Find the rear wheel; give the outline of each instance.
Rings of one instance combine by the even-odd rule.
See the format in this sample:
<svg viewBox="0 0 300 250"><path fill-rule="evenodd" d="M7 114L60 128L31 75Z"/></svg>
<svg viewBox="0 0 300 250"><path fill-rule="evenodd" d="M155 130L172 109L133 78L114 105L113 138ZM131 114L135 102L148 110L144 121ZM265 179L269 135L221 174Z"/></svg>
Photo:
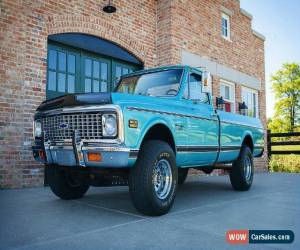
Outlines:
<svg viewBox="0 0 300 250"><path fill-rule="evenodd" d="M178 168L178 184L181 185L184 183L186 179L188 174L189 168Z"/></svg>
<svg viewBox="0 0 300 250"><path fill-rule="evenodd" d="M174 153L170 146L166 142L157 140L151 140L144 143L139 154L139 156L135 165L131 170L129 178L129 187L132 200L137 210L144 214L153 216L167 213L171 207L174 201L177 185L177 170Z"/></svg>
<svg viewBox="0 0 300 250"><path fill-rule="evenodd" d="M77 172L74 172L70 170L55 166L47 166L45 171L47 171L47 176L50 188L55 195L62 199L77 199L82 197L87 191L89 187L89 185L85 177L81 174Z"/></svg>
<svg viewBox="0 0 300 250"><path fill-rule="evenodd" d="M244 145L241 149L240 154L237 160L233 162L232 168L230 171L230 179L232 186L235 190L244 191L245 191L249 190L252 184L254 171L253 158L252 152L248 146Z"/></svg>

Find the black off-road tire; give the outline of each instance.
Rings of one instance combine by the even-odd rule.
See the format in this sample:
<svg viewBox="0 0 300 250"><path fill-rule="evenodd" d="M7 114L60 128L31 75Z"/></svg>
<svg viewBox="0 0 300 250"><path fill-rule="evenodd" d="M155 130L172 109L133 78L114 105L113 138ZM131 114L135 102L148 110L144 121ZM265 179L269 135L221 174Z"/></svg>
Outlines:
<svg viewBox="0 0 300 250"><path fill-rule="evenodd" d="M178 168L178 184L181 185L184 183L186 179L188 174L189 168Z"/></svg>
<svg viewBox="0 0 300 250"><path fill-rule="evenodd" d="M174 152L170 146L166 142L158 140L149 140L144 143L139 153L139 155L134 167L130 170L129 181L129 187L130 193L133 203L137 210L146 215L155 216L166 214L170 209L174 201L177 187L177 170ZM171 170L172 179L169 186L170 187L169 192L166 193L166 197L162 199L159 198L155 190L155 166L161 161L167 161Z"/></svg>
<svg viewBox="0 0 300 250"><path fill-rule="evenodd" d="M230 171L230 179L232 186L235 190L241 191L245 191L249 190L252 184L253 178L254 168L253 161L253 157L251 149L247 146L243 145L240 152L238 159L233 162L232 168Z"/></svg>
<svg viewBox="0 0 300 250"><path fill-rule="evenodd" d="M89 189L89 185L84 177L79 175L74 176L74 173L71 173L71 171L57 166L47 166L44 171L47 171L47 176L49 185L53 193L60 198L63 199L67 200L72 199L78 199L84 196L84 195L87 191Z"/></svg>

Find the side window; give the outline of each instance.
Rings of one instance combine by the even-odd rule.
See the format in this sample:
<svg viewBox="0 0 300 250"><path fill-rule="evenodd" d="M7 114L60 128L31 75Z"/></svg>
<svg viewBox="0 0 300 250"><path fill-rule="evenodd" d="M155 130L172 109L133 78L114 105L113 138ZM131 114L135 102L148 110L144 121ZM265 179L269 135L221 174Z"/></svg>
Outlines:
<svg viewBox="0 0 300 250"><path fill-rule="evenodd" d="M196 74L190 74L189 81L189 99L194 100L202 100L202 95L201 76L200 76Z"/></svg>
<svg viewBox="0 0 300 250"><path fill-rule="evenodd" d="M230 38L230 18L227 14L223 13L222 14L222 35L224 38L229 40Z"/></svg>

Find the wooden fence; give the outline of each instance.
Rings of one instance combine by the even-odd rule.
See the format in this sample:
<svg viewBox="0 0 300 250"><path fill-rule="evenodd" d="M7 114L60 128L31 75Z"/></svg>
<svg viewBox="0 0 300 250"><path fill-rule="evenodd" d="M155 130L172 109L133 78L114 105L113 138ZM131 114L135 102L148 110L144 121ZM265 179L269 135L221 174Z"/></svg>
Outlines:
<svg viewBox="0 0 300 250"><path fill-rule="evenodd" d="M294 137L300 137L300 132L279 133L271 133L271 131L269 129L267 132L267 143L268 157L270 160L271 155L277 154L278 155L297 154L300 154L300 150L272 150L272 146L285 146L300 145L300 139L295 140L291 140L285 141L287 140L281 141L276 141L272 142L272 138Z"/></svg>

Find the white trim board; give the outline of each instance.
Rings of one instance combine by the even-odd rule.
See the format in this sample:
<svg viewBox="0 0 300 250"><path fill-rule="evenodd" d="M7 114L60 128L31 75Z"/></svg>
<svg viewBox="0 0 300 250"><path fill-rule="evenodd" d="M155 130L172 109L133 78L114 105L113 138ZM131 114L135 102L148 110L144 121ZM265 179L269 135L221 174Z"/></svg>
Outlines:
<svg viewBox="0 0 300 250"><path fill-rule="evenodd" d="M194 67L203 67L213 75L215 75L225 80L239 84L257 90L261 90L261 80L257 78L244 73L237 70L221 64L211 60L210 58L202 56L197 55L184 50L182 50L182 54L181 61L182 64L187 65Z"/></svg>

